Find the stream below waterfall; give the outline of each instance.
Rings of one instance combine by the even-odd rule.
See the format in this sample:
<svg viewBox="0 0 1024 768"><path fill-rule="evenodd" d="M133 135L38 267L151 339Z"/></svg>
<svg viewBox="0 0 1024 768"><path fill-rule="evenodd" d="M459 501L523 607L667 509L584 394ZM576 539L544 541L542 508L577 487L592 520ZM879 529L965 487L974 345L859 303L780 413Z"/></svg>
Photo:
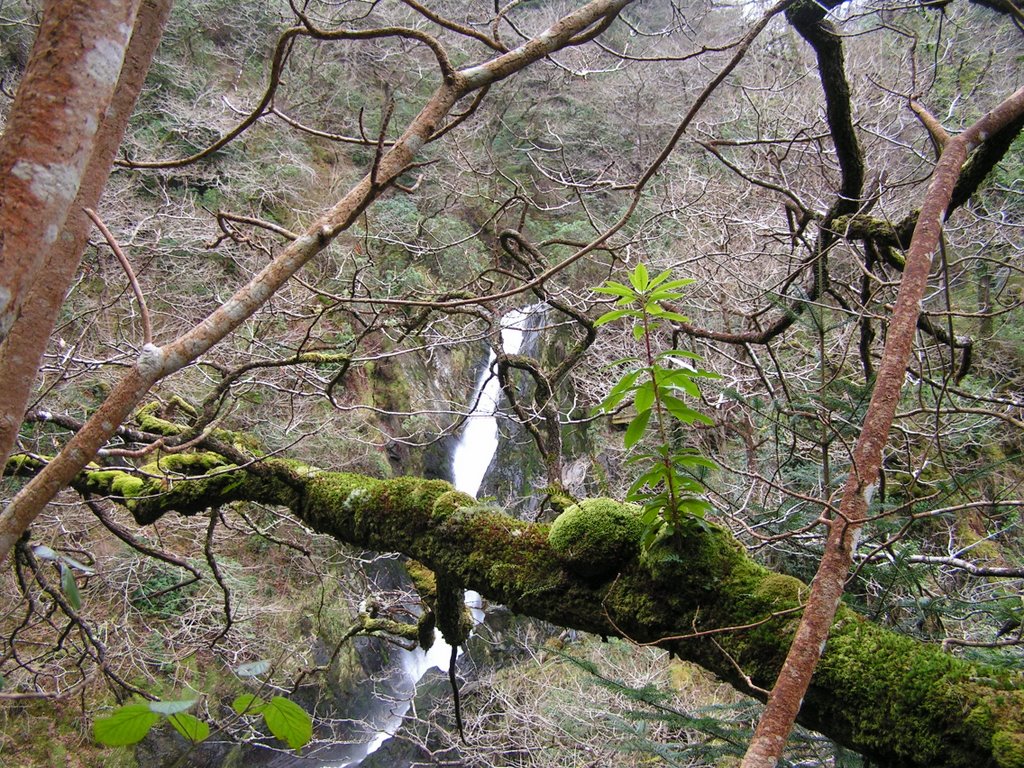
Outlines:
<svg viewBox="0 0 1024 768"><path fill-rule="evenodd" d="M442 673L448 673L452 649L435 629L435 641L429 650L396 648L391 654L391 668L386 682L387 694L377 697L374 708L365 717L368 728L366 741L347 744L339 744L327 750L314 762L303 760L300 765L321 768L352 768L359 765L396 734L412 705L418 683L429 670L436 667ZM452 482L457 489L475 497L497 450L499 440L496 416L501 398L501 386L494 369L495 353L492 349L478 379L470 405L471 410L464 425L458 442L452 453ZM519 354L533 316L545 311L545 305L537 304L508 312L501 320L502 348L506 354ZM482 597L477 593L470 591L466 593L466 603L472 613L475 625L483 621Z"/></svg>

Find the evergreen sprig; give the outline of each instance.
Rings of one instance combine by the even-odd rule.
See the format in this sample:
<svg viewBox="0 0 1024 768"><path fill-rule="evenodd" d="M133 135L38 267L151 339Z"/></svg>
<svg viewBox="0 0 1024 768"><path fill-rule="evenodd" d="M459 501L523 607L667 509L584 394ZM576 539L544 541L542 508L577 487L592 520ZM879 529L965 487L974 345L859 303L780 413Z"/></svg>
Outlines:
<svg viewBox="0 0 1024 768"><path fill-rule="evenodd" d="M717 378L716 374L695 367L692 362L700 358L691 352L674 349L654 352L655 333L664 323L688 321L683 315L665 308L664 304L682 298L681 289L693 282L689 279L673 279L667 270L652 277L644 264L638 264L628 276L629 285L610 279L593 291L616 297L614 308L597 319L595 327L626 318L633 320L633 339L642 343L643 355L623 358L612 364L629 368L594 411L609 414L631 399L635 414L625 430L624 447L634 453L627 461L644 467L629 489L626 499L643 504L644 546L648 548L664 527L673 537L687 524L704 525L704 517L710 506L704 497L705 488L690 474L694 470L717 467L712 461L693 449L676 449L669 437L672 420L689 426L695 422L713 424L711 419L688 405L682 397L700 397L700 389L695 379ZM656 445L648 450L636 449L644 436L653 431Z"/></svg>

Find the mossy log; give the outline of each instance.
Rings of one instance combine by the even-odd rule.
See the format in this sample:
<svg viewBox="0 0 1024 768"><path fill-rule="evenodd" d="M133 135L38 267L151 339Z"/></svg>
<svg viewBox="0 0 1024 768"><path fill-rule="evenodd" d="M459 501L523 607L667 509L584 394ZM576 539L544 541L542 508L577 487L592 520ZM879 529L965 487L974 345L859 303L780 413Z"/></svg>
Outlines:
<svg viewBox="0 0 1024 768"><path fill-rule="evenodd" d="M590 548L609 562L580 566L575 555L568 557L558 534L550 544L551 525L519 521L486 507L441 481L405 477L386 480L329 472L278 459L265 459L258 473L235 468L211 453L163 457L135 473L107 469L84 472L75 481L78 489L111 496L126 506L140 524L149 524L171 510L186 514L230 502L247 500L286 506L315 530L361 548L406 554L443 576L517 612L578 630L656 645L700 665L750 695L763 698L778 674L794 631L806 586L796 579L769 571L752 561L729 532L714 526L694 526L684 534L681 548L662 541L642 555L637 544ZM842 606L800 714L801 722L882 765L1024 768L1024 677L963 661L934 647L884 629ZM586 537L586 509L594 510L595 532L608 524L609 500L568 510L578 536ZM636 514L624 504L615 515Z"/></svg>

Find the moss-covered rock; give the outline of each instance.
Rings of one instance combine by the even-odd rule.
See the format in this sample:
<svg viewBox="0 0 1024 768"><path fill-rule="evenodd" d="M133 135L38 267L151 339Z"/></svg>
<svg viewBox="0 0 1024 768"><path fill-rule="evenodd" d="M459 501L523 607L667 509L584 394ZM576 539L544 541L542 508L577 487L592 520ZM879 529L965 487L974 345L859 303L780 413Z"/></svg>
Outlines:
<svg viewBox="0 0 1024 768"><path fill-rule="evenodd" d="M552 548L572 572L591 578L601 577L614 572L621 563L637 554L643 531L639 506L631 504L624 504L608 498L597 498L583 501L570 507L556 518L550 529L548 540Z"/></svg>

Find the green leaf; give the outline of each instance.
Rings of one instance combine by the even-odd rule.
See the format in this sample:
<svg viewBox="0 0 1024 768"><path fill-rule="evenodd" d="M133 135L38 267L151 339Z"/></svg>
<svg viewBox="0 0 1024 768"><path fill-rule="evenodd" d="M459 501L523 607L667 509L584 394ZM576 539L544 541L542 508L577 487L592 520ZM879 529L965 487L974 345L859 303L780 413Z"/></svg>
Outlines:
<svg viewBox="0 0 1024 768"><path fill-rule="evenodd" d="M646 410L639 413L630 423L627 428L624 439L624 446L628 449L638 442L642 437L645 431L651 415L651 410Z"/></svg>
<svg viewBox="0 0 1024 768"><path fill-rule="evenodd" d="M616 407L631 390L636 380L642 371L636 370L626 374L614 385L605 398L595 410L595 414L603 412L609 412Z"/></svg>
<svg viewBox="0 0 1024 768"><path fill-rule="evenodd" d="M691 408L677 398L666 395L663 399L664 404L674 418L686 424L690 424L697 421L710 425L714 424L713 420L701 413Z"/></svg>
<svg viewBox="0 0 1024 768"><path fill-rule="evenodd" d="M235 698L232 704L232 708L236 713L252 715L261 713L267 705L267 702L260 698L251 694L241 694Z"/></svg>
<svg viewBox="0 0 1024 768"><path fill-rule="evenodd" d="M637 292L643 292L647 290L649 283L649 273L646 267L643 263L638 263L629 277L630 282Z"/></svg>
<svg viewBox="0 0 1024 768"><path fill-rule="evenodd" d="M268 660L264 659L242 664L235 668L235 673L241 677L255 677L264 674L269 671L272 663Z"/></svg>
<svg viewBox="0 0 1024 768"><path fill-rule="evenodd" d="M659 316L664 319L671 320L678 322L685 323L689 322L689 318L681 314L675 312L669 311L663 311Z"/></svg>
<svg viewBox="0 0 1024 768"><path fill-rule="evenodd" d="M60 563L61 583L61 589L67 598L69 603L77 612L81 607L81 598L74 576L73 570L68 566L62 562Z"/></svg>
<svg viewBox="0 0 1024 768"><path fill-rule="evenodd" d="M698 387L688 375L684 374L679 376L674 377L672 381L673 385L678 387L685 391L689 395L696 398L700 397L700 391Z"/></svg>
<svg viewBox="0 0 1024 768"><path fill-rule="evenodd" d="M280 740L285 742L293 749L299 749L310 741L312 737L312 720L309 714L296 704L288 699L280 696L274 696L263 710L263 715L268 727L273 735Z"/></svg>
<svg viewBox="0 0 1024 768"><path fill-rule="evenodd" d="M113 712L109 717L95 719L93 726L93 733L95 738L99 743L109 746L119 746L137 743L147 734L151 727L159 721L161 716L151 710L147 703L138 703L121 707Z"/></svg>
<svg viewBox="0 0 1024 768"><path fill-rule="evenodd" d="M619 310L612 310L599 317L594 323L594 327L599 327L625 316L637 316L637 312L634 310L627 310L621 309Z"/></svg>
<svg viewBox="0 0 1024 768"><path fill-rule="evenodd" d="M650 506L646 508L641 516L641 522L646 525L652 525L660 519L661 508L658 506Z"/></svg>
<svg viewBox="0 0 1024 768"><path fill-rule="evenodd" d="M683 350L672 349L663 351L655 355L655 359L670 358L674 358L676 357L694 360L700 360L700 356L693 352Z"/></svg>
<svg viewBox="0 0 1024 768"><path fill-rule="evenodd" d="M170 716L169 720L172 726L185 738L194 744L203 741L210 735L210 728L208 724L189 714L185 713L181 713Z"/></svg>
<svg viewBox="0 0 1024 768"><path fill-rule="evenodd" d="M637 295L633 289L619 282L608 280L601 286L591 289L595 292L607 295L619 296L625 298L633 298Z"/></svg>
<svg viewBox="0 0 1024 768"><path fill-rule="evenodd" d="M653 404L654 400L654 383L648 380L636 388L634 404L638 413L644 411L649 410Z"/></svg>
<svg viewBox="0 0 1024 768"><path fill-rule="evenodd" d="M671 275L671 270L665 270L660 273L649 281L648 285L649 289L653 289L668 279Z"/></svg>
<svg viewBox="0 0 1024 768"><path fill-rule="evenodd" d="M677 300L682 297L682 293L659 289L648 294L647 299L649 304L653 304L656 309L656 314L660 317L669 314L670 310L666 310L661 306L661 302L668 302Z"/></svg>
<svg viewBox="0 0 1024 768"><path fill-rule="evenodd" d="M719 468L716 462L695 452L690 452L672 455L672 461L680 466L690 468L699 467L714 470Z"/></svg>
<svg viewBox="0 0 1024 768"><path fill-rule="evenodd" d="M679 279L666 283L660 287L663 290L676 290L685 287L694 283L696 279L688 278L683 279Z"/></svg>
<svg viewBox="0 0 1024 768"><path fill-rule="evenodd" d="M171 716L185 711L191 708L196 703L197 699L191 699L187 700L165 701L154 701L148 702L148 706L151 711L165 716Z"/></svg>

